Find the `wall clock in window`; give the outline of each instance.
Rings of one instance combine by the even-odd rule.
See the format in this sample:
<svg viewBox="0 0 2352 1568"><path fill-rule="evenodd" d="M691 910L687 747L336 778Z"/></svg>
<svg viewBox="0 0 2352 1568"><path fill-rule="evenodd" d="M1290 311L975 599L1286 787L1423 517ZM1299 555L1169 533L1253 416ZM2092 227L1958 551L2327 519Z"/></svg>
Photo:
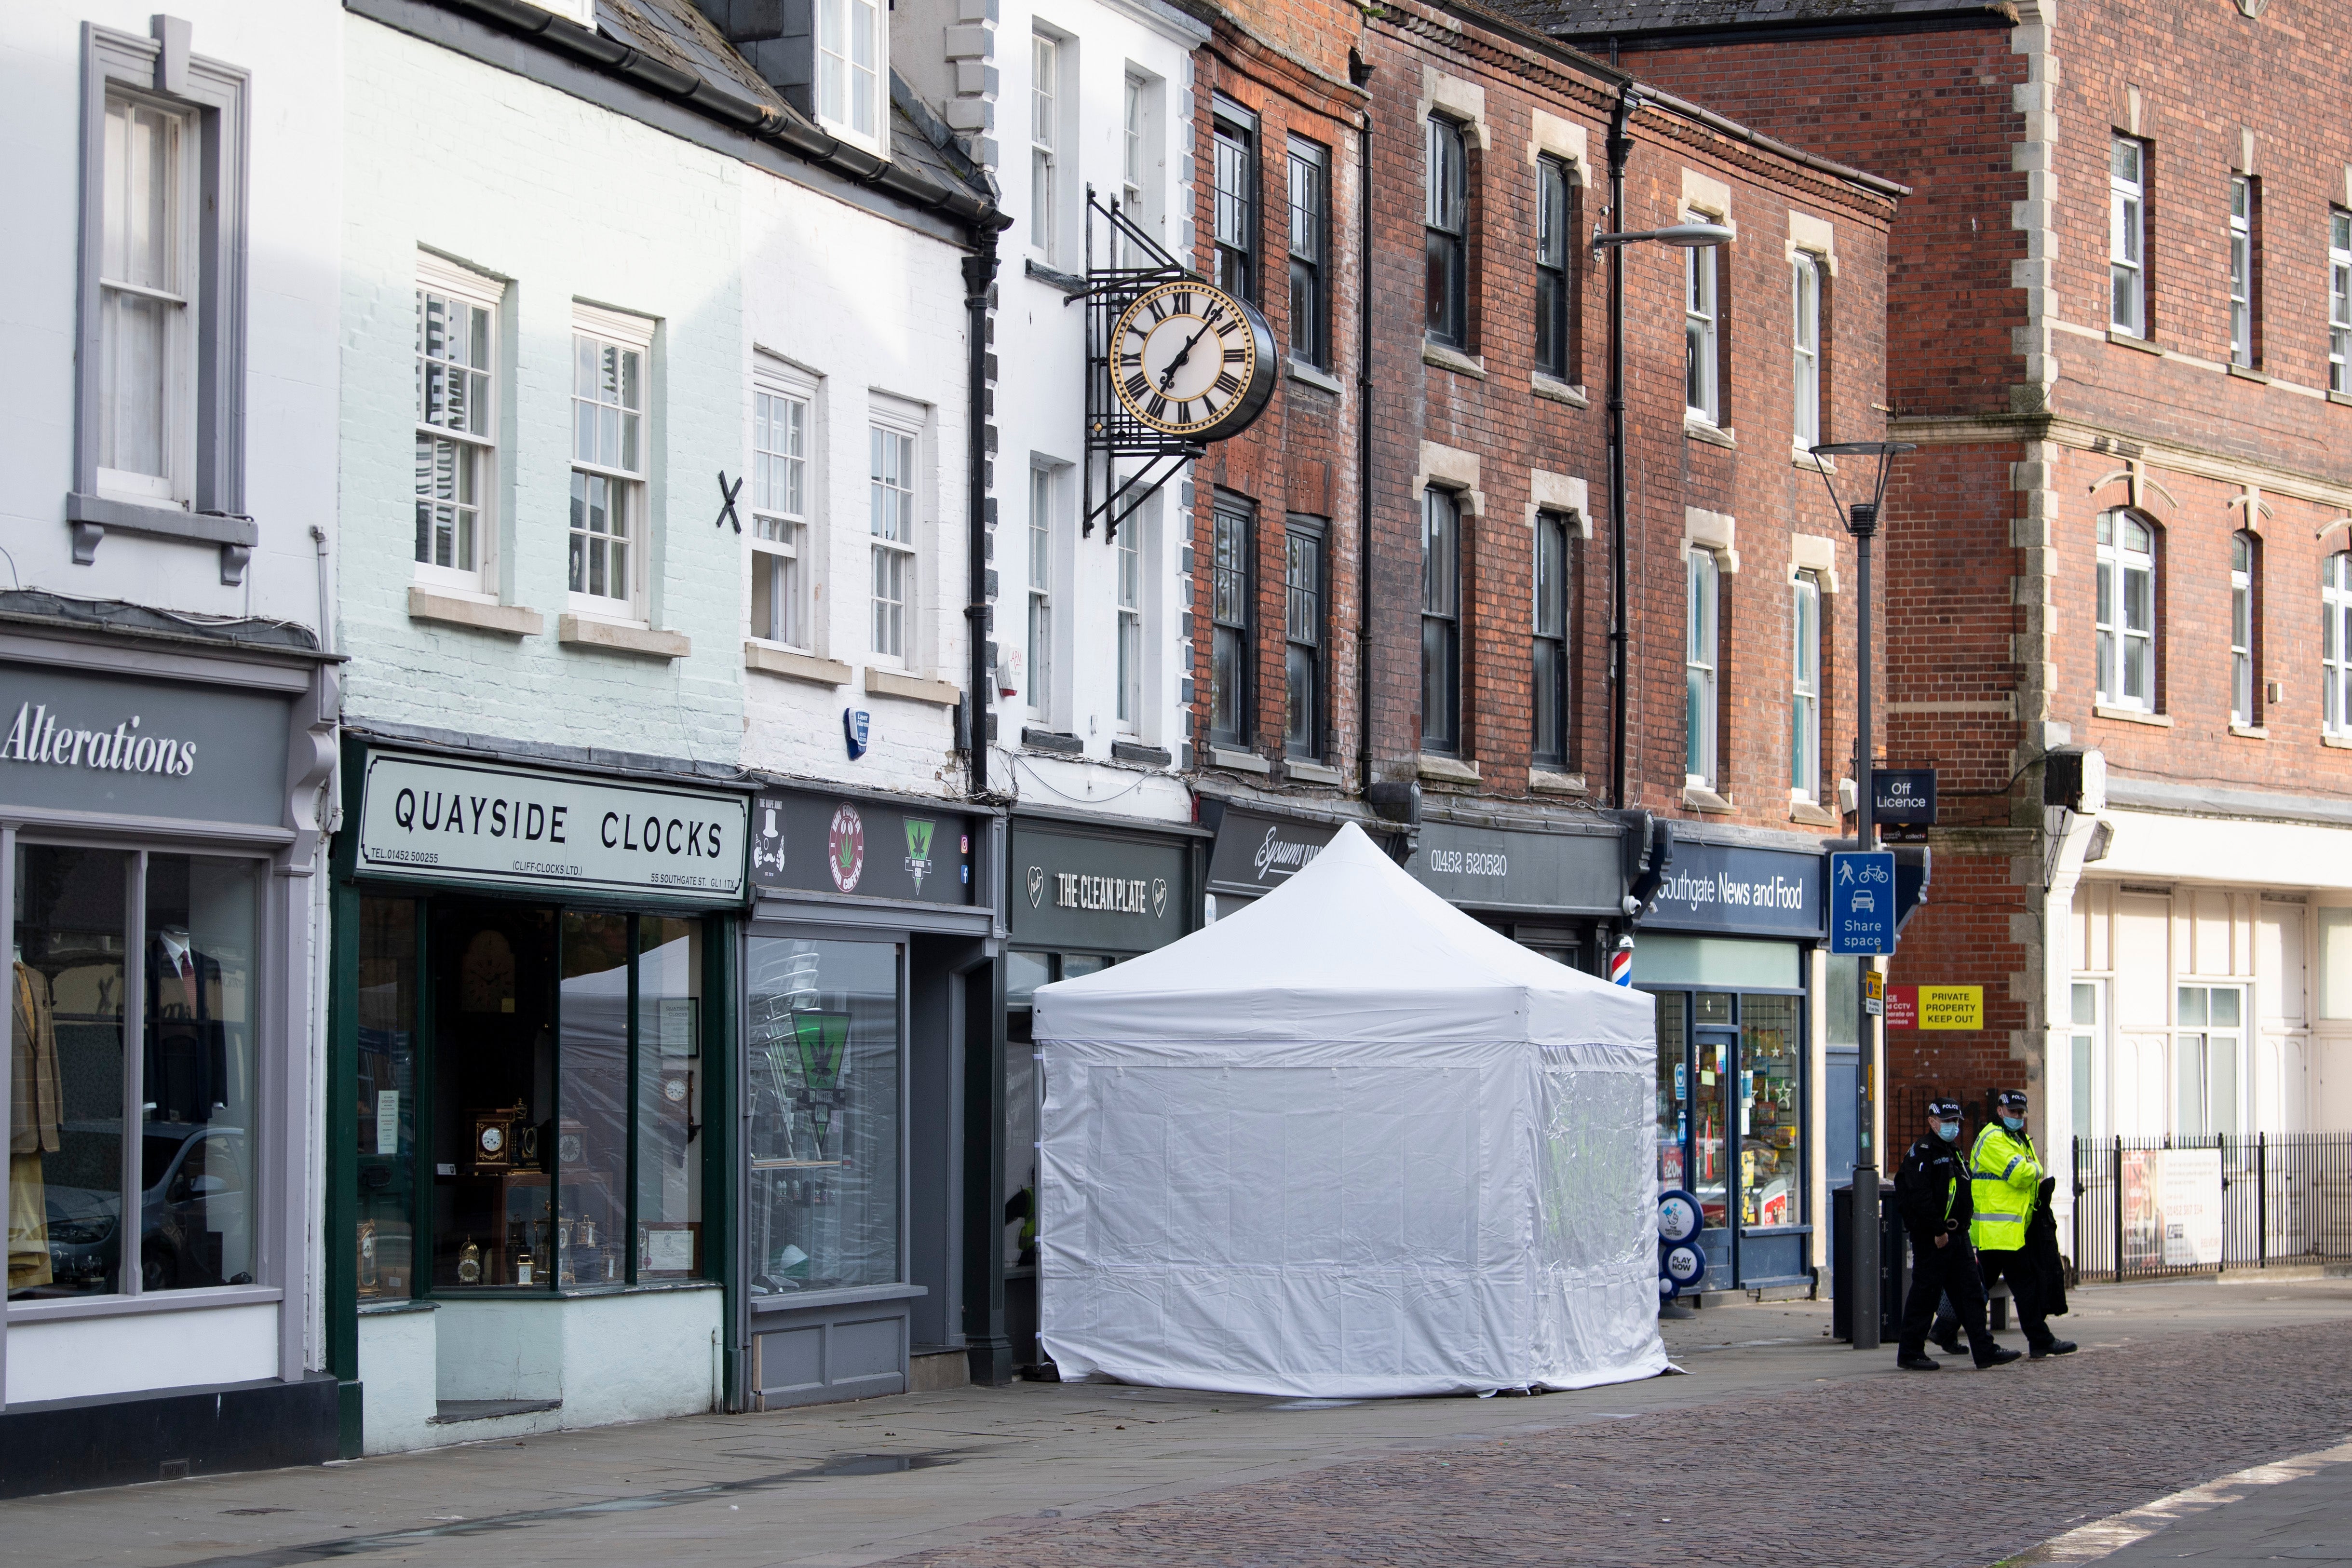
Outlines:
<svg viewBox="0 0 2352 1568"><path fill-rule="evenodd" d="M1202 444L1230 438L1254 423L1270 397L1279 366L1274 338L1262 315L1251 305L1205 282L1186 279L1156 286L1139 296L1118 317L1110 334L1110 374L1116 396L1130 416L1154 432Z"/></svg>

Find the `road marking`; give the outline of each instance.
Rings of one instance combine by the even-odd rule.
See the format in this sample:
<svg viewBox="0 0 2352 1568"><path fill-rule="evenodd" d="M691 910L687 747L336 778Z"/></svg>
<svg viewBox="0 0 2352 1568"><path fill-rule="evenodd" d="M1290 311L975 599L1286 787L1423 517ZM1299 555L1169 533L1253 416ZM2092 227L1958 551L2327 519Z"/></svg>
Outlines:
<svg viewBox="0 0 2352 1568"><path fill-rule="evenodd" d="M2143 1506L2080 1526L2024 1552L2003 1560L1996 1568L2043 1568L2047 1565L2097 1562L2178 1521L2242 1499L2258 1488L2304 1479L2328 1466L2352 1462L2352 1440L2336 1447L2242 1470L2164 1497Z"/></svg>

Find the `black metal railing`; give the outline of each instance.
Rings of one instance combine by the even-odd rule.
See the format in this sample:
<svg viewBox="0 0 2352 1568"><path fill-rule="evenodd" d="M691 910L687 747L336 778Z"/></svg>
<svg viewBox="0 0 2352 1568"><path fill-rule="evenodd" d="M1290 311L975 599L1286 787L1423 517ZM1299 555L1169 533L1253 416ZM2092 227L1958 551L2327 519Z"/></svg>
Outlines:
<svg viewBox="0 0 2352 1568"><path fill-rule="evenodd" d="M2272 1267L2279 1264L2352 1258L2352 1131L2074 1140L2072 1262L2080 1279L2094 1280L2142 1279Z"/></svg>

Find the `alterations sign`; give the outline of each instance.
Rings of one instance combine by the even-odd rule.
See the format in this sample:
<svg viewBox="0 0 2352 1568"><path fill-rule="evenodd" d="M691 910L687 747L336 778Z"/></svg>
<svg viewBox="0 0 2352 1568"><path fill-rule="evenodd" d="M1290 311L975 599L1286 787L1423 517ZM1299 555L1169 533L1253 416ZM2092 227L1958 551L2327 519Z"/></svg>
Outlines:
<svg viewBox="0 0 2352 1568"><path fill-rule="evenodd" d="M731 904L743 897L749 805L744 797L487 764L379 752L369 757L361 812L358 859L361 871L415 878L625 891Z"/></svg>

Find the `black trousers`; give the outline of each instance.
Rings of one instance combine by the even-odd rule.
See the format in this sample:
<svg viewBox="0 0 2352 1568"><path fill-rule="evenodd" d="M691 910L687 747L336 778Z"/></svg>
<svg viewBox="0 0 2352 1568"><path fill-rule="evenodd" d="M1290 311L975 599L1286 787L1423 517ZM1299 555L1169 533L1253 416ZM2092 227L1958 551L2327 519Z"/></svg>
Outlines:
<svg viewBox="0 0 2352 1568"><path fill-rule="evenodd" d="M1905 1305L1899 1341L1899 1355L1907 1356L1921 1354L1939 1302L1948 1292L1967 1332L1974 1361L1982 1363L1999 1347L1989 1330L1987 1300L1975 1257L1964 1233L1958 1233L1942 1248L1913 1239L1913 1280Z"/></svg>
<svg viewBox="0 0 2352 1568"><path fill-rule="evenodd" d="M1995 1280L2007 1279L2017 1318L2030 1345L2038 1348L2053 1342L2054 1336L2048 1324L2040 1275L2028 1253L2022 1250L1984 1250L1978 1254L1982 1280L1988 1291Z"/></svg>

